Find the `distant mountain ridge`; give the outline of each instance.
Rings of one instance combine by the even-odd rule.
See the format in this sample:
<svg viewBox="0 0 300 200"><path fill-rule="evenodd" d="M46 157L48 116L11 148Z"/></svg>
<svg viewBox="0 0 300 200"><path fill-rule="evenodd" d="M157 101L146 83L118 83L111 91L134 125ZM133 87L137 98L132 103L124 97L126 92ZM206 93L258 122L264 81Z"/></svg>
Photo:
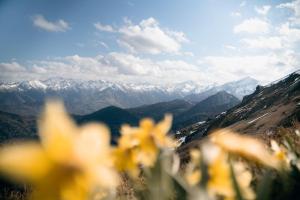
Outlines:
<svg viewBox="0 0 300 200"><path fill-rule="evenodd" d="M204 121L208 119L208 118L212 118L216 115L221 113L235 106L240 103L240 100L231 94L225 91L221 91L199 102L184 112L180 113L180 115L176 117L175 122L174 120L175 128L186 126L200 121Z"/></svg>
<svg viewBox="0 0 300 200"><path fill-rule="evenodd" d="M24 115L35 115L39 113L44 105L45 99L52 97L58 98L64 101L68 111L74 114L84 115L91 113L108 106L116 106L122 108L130 108L162 102L166 102L182 98L191 103L196 103L218 92L223 90L239 97L253 92L256 86L256 82L252 79L248 78L218 86L210 86L204 87L191 81L183 82L178 84L162 86L145 84L115 83L102 80L92 80L88 81L57 78L43 80L35 80L7 83L0 83L0 110L2 111Z"/></svg>
<svg viewBox="0 0 300 200"><path fill-rule="evenodd" d="M224 91L222 91L194 105L190 103L183 100L175 100L168 102L164 102L128 109L124 109L113 106L107 107L93 113L86 115L79 116L75 116L76 121L80 123L97 121L95 122L102 122L106 124L111 128L112 134L114 141L119 137L119 131L122 124L138 125L139 120L146 117L149 117L157 121L161 120L167 112L168 113L172 114L174 118L173 129L174 130L187 124L187 123L191 124L203 120L205 120L229 109L236 105L240 102L237 98L230 94Z"/></svg>
<svg viewBox="0 0 300 200"><path fill-rule="evenodd" d="M190 124L213 117L221 112L225 111L238 103L239 101L236 97L224 91L222 91L196 104L195 105L184 100L180 99L137 107L136 108L124 109L114 106L109 106L92 113L85 115L73 115L74 120L79 124L91 122L100 122L105 124L110 128L112 135L112 142L115 143L120 135L120 129L122 124L129 124L133 126L137 126L141 118L149 117L157 121L161 120L167 112L174 116L174 121L172 129L174 130L187 124ZM26 138L26 135L35 136L36 130L35 117L23 116L1 112L0 113L0 126L1 130L4 134L2 140L7 140L11 138ZM1 143L1 136L0 141Z"/></svg>
<svg viewBox="0 0 300 200"><path fill-rule="evenodd" d="M156 121L161 120L166 113L173 114L171 115L176 116L192 107L195 104L193 104L182 99L177 99L171 101L165 102L161 102L153 104L127 109L127 110L135 115L140 118L149 117L150 117L156 120Z"/></svg>
<svg viewBox="0 0 300 200"><path fill-rule="evenodd" d="M254 92L255 88L259 84L257 80L250 77L247 77L237 81L231 82L218 86L213 87L207 90L200 93L187 95L184 99L188 101L194 102L198 102L221 91L225 91L230 94L231 94L241 100L243 99L243 97Z"/></svg>
<svg viewBox="0 0 300 200"><path fill-rule="evenodd" d="M58 78L60 79L50 79L43 81L38 80L26 81L15 83L4 83L0 84L0 110L12 113L29 115L28 114L34 115L40 112L46 98L55 97L64 100L66 106L69 112L76 114L86 114L91 113L108 106L115 106L123 108L128 108L133 107L181 98L189 94L201 91L201 87L195 84L187 83L178 84L173 86L167 87L145 84L137 84L115 83L101 80L91 81L86 81Z"/></svg>

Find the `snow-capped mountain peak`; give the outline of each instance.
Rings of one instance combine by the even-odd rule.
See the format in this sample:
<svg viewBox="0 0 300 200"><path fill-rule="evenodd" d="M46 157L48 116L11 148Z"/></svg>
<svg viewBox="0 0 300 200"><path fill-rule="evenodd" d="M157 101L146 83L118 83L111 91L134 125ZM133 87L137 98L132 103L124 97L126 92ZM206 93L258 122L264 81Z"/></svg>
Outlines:
<svg viewBox="0 0 300 200"><path fill-rule="evenodd" d="M249 94L255 89L256 85L254 85L255 80L249 78L215 87L211 85L205 86L192 81L183 82L175 84L164 85L124 83L111 82L106 80L81 80L57 78L52 78L45 80L31 80L19 82L5 83L0 83L0 99L2 103L0 105L0 110L15 113L30 113L39 111L45 100L50 97L57 97L64 100L70 112L77 114L86 114L110 105L126 108L133 107L184 98L188 96L195 96L207 93L211 95L223 90L240 98L244 95ZM36 108L28 111L32 106Z"/></svg>

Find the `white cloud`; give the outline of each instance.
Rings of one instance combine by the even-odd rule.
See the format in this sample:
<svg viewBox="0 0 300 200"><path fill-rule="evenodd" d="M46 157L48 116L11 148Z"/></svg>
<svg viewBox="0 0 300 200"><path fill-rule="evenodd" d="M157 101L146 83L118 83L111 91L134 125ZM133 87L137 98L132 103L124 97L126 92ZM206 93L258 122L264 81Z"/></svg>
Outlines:
<svg viewBox="0 0 300 200"><path fill-rule="evenodd" d="M172 60L168 59L158 60L154 60L147 58L143 58L135 55L124 53L112 52L107 54L94 57L84 57L77 55L70 56L45 60L32 61L28 62L26 67L17 67L22 65L14 63L1 63L0 66L1 69L0 80L13 80L36 79L44 79L52 77L57 77L85 79L89 80L94 79L100 79L113 81L136 82L146 82L158 84L166 84L180 82L190 80L201 82L206 85L209 81L208 78L196 65L177 59ZM9 67L6 66L13 66L15 68Z"/></svg>
<svg viewBox="0 0 300 200"><path fill-rule="evenodd" d="M244 20L242 23L241 23L235 26L233 30L234 33L243 33L241 32L248 33L253 33L251 34L260 33L268 33L270 28L270 24L266 21L258 18L252 18Z"/></svg>
<svg viewBox="0 0 300 200"><path fill-rule="evenodd" d="M291 50L287 50L279 53L268 53L260 55L213 56L202 57L197 64L190 63L182 60L174 59L153 60L125 53L112 52L104 55L100 55L93 57L84 57L77 55L70 56L45 60L27 62L26 68L15 62L0 64L1 70L0 79L17 80L23 80L29 78L42 79L53 77L77 78L90 80L93 79L100 79L114 81L119 81L135 83L144 82L159 84L165 84L176 83L191 80L204 85L215 83L221 84L230 81L236 80L248 76L254 77L263 83L267 83L277 79L297 69L300 63L300 55ZM14 68L6 67L8 66L14 66Z"/></svg>
<svg viewBox="0 0 300 200"><path fill-rule="evenodd" d="M277 5L277 8L288 9L290 9L293 13L293 14L290 18L289 16L289 21L290 21L292 25L300 25L300 0L296 0L291 2L285 3L284 3Z"/></svg>
<svg viewBox="0 0 300 200"><path fill-rule="evenodd" d="M291 9L298 18L300 15L300 0L296 0L291 2L279 4L277 7L278 8L284 8Z"/></svg>
<svg viewBox="0 0 300 200"><path fill-rule="evenodd" d="M10 63L0 63L0 69L1 69L0 71L2 72L6 71L7 72L21 72L26 71L25 67L24 67L17 62L14 62L14 61Z"/></svg>
<svg viewBox="0 0 300 200"><path fill-rule="evenodd" d="M288 22L287 22L283 24L279 27L279 34L284 38L286 42L292 45L300 41L300 29L291 27L290 23Z"/></svg>
<svg viewBox="0 0 300 200"><path fill-rule="evenodd" d="M147 19L142 20L137 24L135 24L127 18L125 16L124 21L124 25L118 28L114 28L109 25L104 25L98 22L94 24L95 28L101 31L112 32L117 33L117 38L116 40L119 45L127 50L131 53L159 54L164 53L169 53L178 55L182 55L185 53L180 52L183 43L188 43L189 41L184 33L180 31L176 31L165 28L162 28L157 20L151 17Z"/></svg>
<svg viewBox="0 0 300 200"><path fill-rule="evenodd" d="M259 36L261 37L253 38L245 38L241 40L246 46L248 48L268 49L274 50L278 49L282 49L284 46L283 47L283 42L281 37L265 37Z"/></svg>
<svg viewBox="0 0 300 200"><path fill-rule="evenodd" d="M190 42L187 38L186 35L182 32L180 32L168 30L165 32L170 36L172 37L177 41L181 43Z"/></svg>
<svg viewBox="0 0 300 200"><path fill-rule="evenodd" d="M263 15L265 15L263 16L267 15L271 8L271 6L269 5L265 5L261 7L255 7L255 10L258 14Z"/></svg>
<svg viewBox="0 0 300 200"><path fill-rule="evenodd" d="M51 22L46 19L45 18L45 17L41 15L37 15L33 17L33 22L34 26L35 26L44 30L51 32L64 32L71 28L70 27L68 23L65 21L61 19L55 22Z"/></svg>
<svg viewBox="0 0 300 200"><path fill-rule="evenodd" d="M241 17L241 13L239 12L232 12L231 11L230 16L235 17Z"/></svg>
<svg viewBox="0 0 300 200"><path fill-rule="evenodd" d="M46 79L52 77L57 77L85 79L89 80L94 79L98 79L127 82L133 83L146 82L158 84L170 84L191 80L204 85L215 83L221 84L230 81L236 80L248 76L255 78L263 83L267 83L277 79L297 69L300 64L300 55L291 50L285 50L278 53L267 53L259 55L214 56L209 56L201 58L197 64L190 63L179 59L168 59L156 60L140 57L132 54L113 52L104 55L100 55L93 57L84 57L77 55L51 59L27 62L26 68L17 62L5 63L1 63L0 66L1 71L0 80Z"/></svg>
<svg viewBox="0 0 300 200"><path fill-rule="evenodd" d="M122 27L118 30L122 37L118 41L121 46L125 47L129 50L134 53L147 53L151 54L168 53L178 53L181 48L181 44L188 41L188 40L183 32L180 32L162 29L159 24L158 21L153 18L149 18L144 20L143 20L138 24L134 25L132 22L127 19L127 23Z"/></svg>
<svg viewBox="0 0 300 200"><path fill-rule="evenodd" d="M97 30L107 32L115 32L115 31L112 26L108 25L104 25L99 22L98 22L94 24L94 26Z"/></svg>
<svg viewBox="0 0 300 200"><path fill-rule="evenodd" d="M158 68L151 60L147 59L141 59L140 57L134 56L130 54L119 53L113 52L114 53L110 53L107 57L105 57L103 61L111 66L111 67L115 67L120 74L129 75L147 75L151 74L156 77L159 73L159 69Z"/></svg>
<svg viewBox="0 0 300 200"><path fill-rule="evenodd" d="M251 55L231 56L213 56L205 57L202 61L202 65L207 67L209 70L206 74L213 74L217 80L219 78L226 82L232 80L236 80L240 78L248 76L256 78L264 84L268 83L284 76L296 70L300 63L300 56L292 51L287 51L281 54L276 54L272 53L261 55L257 55L249 56Z"/></svg>

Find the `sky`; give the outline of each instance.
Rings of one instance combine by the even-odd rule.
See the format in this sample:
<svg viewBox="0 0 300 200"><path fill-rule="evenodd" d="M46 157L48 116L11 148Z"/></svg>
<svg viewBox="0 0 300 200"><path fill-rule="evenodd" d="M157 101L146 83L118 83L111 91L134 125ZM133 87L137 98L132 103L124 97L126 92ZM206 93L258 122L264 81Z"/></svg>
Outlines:
<svg viewBox="0 0 300 200"><path fill-rule="evenodd" d="M220 84L248 77L256 78L263 85L282 77L300 68L300 0L285 1L275 0L153 0L28 0L21 1L15 0L0 0L0 81L19 81L33 79L45 79L53 77L60 77L76 79L95 80L99 79L120 82L161 84L160 85L191 81L204 85L213 84Z"/></svg>

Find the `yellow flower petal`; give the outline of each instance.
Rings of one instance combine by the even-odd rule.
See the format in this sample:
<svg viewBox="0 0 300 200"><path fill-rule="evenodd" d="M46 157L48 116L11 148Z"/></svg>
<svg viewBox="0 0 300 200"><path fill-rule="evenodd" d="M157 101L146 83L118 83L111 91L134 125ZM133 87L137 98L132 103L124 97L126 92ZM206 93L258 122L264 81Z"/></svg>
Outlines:
<svg viewBox="0 0 300 200"><path fill-rule="evenodd" d="M255 139L252 137L238 134L226 129L225 129L218 131L211 135L211 141L219 146L225 150L231 153L237 154L244 157L258 162L266 166L279 169L280 168L280 164L278 160L265 148L264 144L259 141L260 140Z"/></svg>
<svg viewBox="0 0 300 200"><path fill-rule="evenodd" d="M139 169L137 155L137 149L127 148L118 147L113 150L112 155L114 162L115 167L120 171L126 171L130 173L133 177L137 177L139 173Z"/></svg>
<svg viewBox="0 0 300 200"><path fill-rule="evenodd" d="M193 149L190 151L191 161L192 162L196 165L197 164L199 164L201 156L201 153L199 149Z"/></svg>
<svg viewBox="0 0 300 200"><path fill-rule="evenodd" d="M143 118L140 122L140 128L146 131L147 132L148 132L153 128L155 123L154 122L152 119L146 118L144 120Z"/></svg>
<svg viewBox="0 0 300 200"><path fill-rule="evenodd" d="M236 178L239 185L239 187L244 198L247 199L255 199L255 194L253 190L252 190L250 186L252 179L252 174L248 171L243 163L239 162L238 163L234 163L234 165L233 165Z"/></svg>
<svg viewBox="0 0 300 200"><path fill-rule="evenodd" d="M41 179L48 173L51 168L53 163L50 162L46 155L41 146L36 143L19 143L21 144L16 144L8 146L4 146L0 151L0 171L13 178L18 180L25 181L35 182Z"/></svg>
<svg viewBox="0 0 300 200"><path fill-rule="evenodd" d="M77 128L75 124L66 112L64 108L63 104L57 101L49 101L46 105L44 112L40 121L39 122L39 132L42 143L49 156L54 160L58 162L64 162L72 157L73 157L74 140L76 135L78 132Z"/></svg>
<svg viewBox="0 0 300 200"><path fill-rule="evenodd" d="M107 127L101 124L92 123L82 126L80 129L80 134L77 136L76 141L75 148L77 159L84 165L88 165L92 163L99 162L105 163L106 162L108 163L110 159L110 136L109 131Z"/></svg>
<svg viewBox="0 0 300 200"><path fill-rule="evenodd" d="M190 173L187 173L185 177L187 181L190 186L194 186L200 182L201 178L201 174L200 170L195 170Z"/></svg>
<svg viewBox="0 0 300 200"><path fill-rule="evenodd" d="M166 134L168 133L171 128L172 124L172 119L173 119L172 115L168 114L166 114L163 120L156 125L156 129L160 131L161 133Z"/></svg>
<svg viewBox="0 0 300 200"><path fill-rule="evenodd" d="M137 158L138 162L144 166L148 167L152 167L154 165L157 158L157 155L159 150L158 149L153 142L145 142L141 144L144 146L141 146L141 151L137 154Z"/></svg>
<svg viewBox="0 0 300 200"><path fill-rule="evenodd" d="M107 189L113 189L117 187L119 183L119 178L118 174L113 168L103 165L101 166L97 166L93 168L90 168L88 172L89 172L89 177L90 175L93 184L92 184L97 190L97 187Z"/></svg>
<svg viewBox="0 0 300 200"><path fill-rule="evenodd" d="M148 118L142 119L140 122L139 127L131 127L127 125L122 126L121 131L121 136L118 142L118 147L114 150L115 164L119 170L123 171L127 171L133 174L137 174L138 169L139 165L150 167L154 165L156 161L160 148L165 148L176 144L167 135L168 132L171 126L172 119L171 115L167 115L163 121L155 125L154 121ZM120 160L124 160L121 163Z"/></svg>
<svg viewBox="0 0 300 200"><path fill-rule="evenodd" d="M118 146L124 148L131 148L136 146L139 145L140 142L138 137L136 136L140 133L140 129L136 127L131 127L128 125L123 125L121 128L121 137L120 137L118 142Z"/></svg>
<svg viewBox="0 0 300 200"><path fill-rule="evenodd" d="M76 174L76 175L67 180L61 184L60 191L59 190L60 196L60 198L63 200L87 200L89 195L91 191L90 191L93 186L91 184L90 180L88 180L86 176L80 174Z"/></svg>
<svg viewBox="0 0 300 200"><path fill-rule="evenodd" d="M208 171L209 179L207 187L208 187L208 191L212 196L219 195L227 199L235 199L235 194L232 177L228 160L228 153L218 146L209 142L202 146L203 153L203 157L206 162L208 166ZM239 186L242 194L245 199L254 199L255 197L254 193L250 186L252 178L252 174L247 170L243 164L239 162L240 163L233 163L233 169Z"/></svg>
<svg viewBox="0 0 300 200"><path fill-rule="evenodd" d="M220 152L220 154L216 156L209 165L208 173L209 175L208 189L210 193L215 194L221 195L227 197L233 197L234 195L234 191L232 185L230 170L229 166L227 162L227 156L224 152Z"/></svg>

